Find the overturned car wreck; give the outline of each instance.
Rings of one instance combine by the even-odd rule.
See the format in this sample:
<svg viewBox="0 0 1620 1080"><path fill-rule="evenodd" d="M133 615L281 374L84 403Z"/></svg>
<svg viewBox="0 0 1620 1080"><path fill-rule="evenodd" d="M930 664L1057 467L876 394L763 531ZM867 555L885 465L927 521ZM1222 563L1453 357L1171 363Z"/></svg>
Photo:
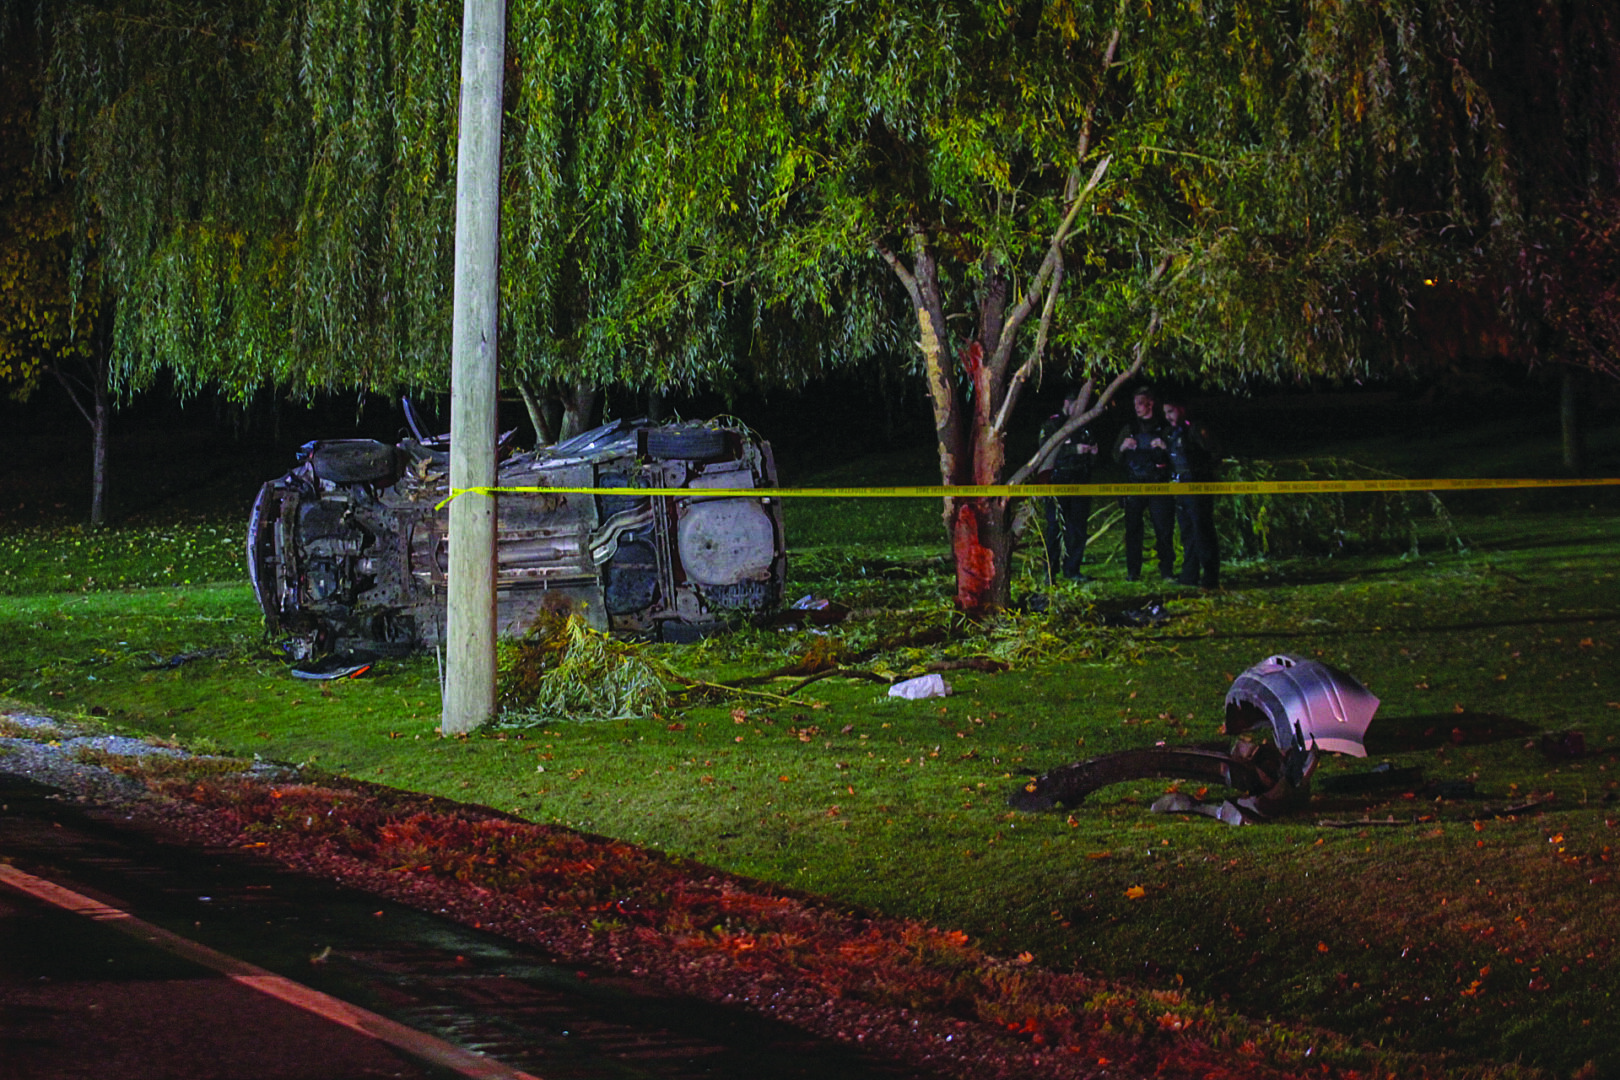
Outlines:
<svg viewBox="0 0 1620 1080"><path fill-rule="evenodd" d="M497 626L501 635L519 636L543 613L579 614L596 629L657 640L691 640L718 628L731 613L753 613L779 604L786 570L780 501L764 493L758 498L705 496L704 488L768 489L777 485L770 445L739 426L686 424L655 426L619 420L550 447L505 456L497 470L500 487L623 488L624 494L516 493L499 496L497 530ZM448 441L416 433L396 445L370 440L321 440L304 445L295 469L262 487L248 519L247 558L251 581L271 635L280 637L295 661L332 653L396 654L439 642L444 632L449 514L436 506L448 495ZM682 489L672 496L637 493L647 488Z"/></svg>
<svg viewBox="0 0 1620 1080"><path fill-rule="evenodd" d="M1080 804L1086 796L1110 784L1152 778L1179 778L1227 786L1243 794L1221 802L1200 802L1177 792L1162 797L1152 808L1160 812L1200 813L1234 825L1262 821L1301 807L1309 797L1309 781L1323 751L1365 757L1363 739L1380 701L1354 678L1321 662L1283 653L1264 659L1236 677L1225 698L1225 734L1239 736L1228 751L1190 747L1158 747L1121 751L1057 768L1018 787L1008 801L1014 809L1033 812Z"/></svg>

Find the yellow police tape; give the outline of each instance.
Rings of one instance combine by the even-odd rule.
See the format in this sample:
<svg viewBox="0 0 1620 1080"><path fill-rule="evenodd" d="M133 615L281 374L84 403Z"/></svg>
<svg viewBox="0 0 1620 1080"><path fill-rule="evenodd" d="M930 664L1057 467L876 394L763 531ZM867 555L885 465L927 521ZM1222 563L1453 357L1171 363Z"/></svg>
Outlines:
<svg viewBox="0 0 1620 1080"><path fill-rule="evenodd" d="M474 487L455 489L435 507L440 509L463 494L576 494L617 497L627 494L715 498L724 497L784 498L977 498L1078 496L1284 494L1347 493L1597 487L1620 486L1620 477L1552 479L1384 479L1094 484L1059 484L875 487L757 488L621 488L548 486Z"/></svg>

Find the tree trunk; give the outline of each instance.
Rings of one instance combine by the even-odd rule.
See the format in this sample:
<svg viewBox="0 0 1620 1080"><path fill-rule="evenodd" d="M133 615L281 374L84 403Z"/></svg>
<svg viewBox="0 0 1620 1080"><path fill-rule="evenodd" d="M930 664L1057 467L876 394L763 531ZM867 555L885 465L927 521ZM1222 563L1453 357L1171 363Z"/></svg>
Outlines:
<svg viewBox="0 0 1620 1080"><path fill-rule="evenodd" d="M981 301L980 334L961 349L959 361L950 355L936 255L920 231L913 236L914 260L909 270L894 253L882 249L883 256L908 290L916 312L927 387L934 414L941 480L947 486L999 484L1005 457L1002 438L994 423L1003 390L986 360L1001 334L1006 291L993 281ZM975 618L1005 606L1010 598L1011 540L1008 500L999 498L945 498L942 514L957 571L956 607ZM957 377L960 369L975 390L972 411L965 410Z"/></svg>
<svg viewBox="0 0 1620 1080"><path fill-rule="evenodd" d="M555 419L548 414L548 406L552 404L551 400L540 398L526 379L518 379L517 384L535 435L535 447L554 444L557 440L557 424Z"/></svg>
<svg viewBox="0 0 1620 1080"><path fill-rule="evenodd" d="M1005 607L1010 601L1012 534L1007 510L1010 501L1000 498L965 498L948 500L953 518L951 539L957 579L956 607L969 616L979 616Z"/></svg>
<svg viewBox="0 0 1620 1080"><path fill-rule="evenodd" d="M92 471L92 494L90 512L90 524L94 529L105 525L105 498L107 483L107 468L110 407L107 379L107 363L104 353L96 362L95 381L92 389L93 401L92 440L93 444Z"/></svg>
<svg viewBox="0 0 1620 1080"><path fill-rule="evenodd" d="M561 388L563 414L559 440L565 440L596 427L600 422L602 395L598 388L582 384L565 385Z"/></svg>
<svg viewBox="0 0 1620 1080"><path fill-rule="evenodd" d="M1575 476L1582 475L1584 468L1584 433L1581 426L1580 391L1580 372L1566 366L1561 372L1560 401L1560 412L1563 464L1566 471Z"/></svg>
<svg viewBox="0 0 1620 1080"><path fill-rule="evenodd" d="M91 429L92 439L92 486L89 522L92 527L99 527L105 523L105 500L110 414L110 396L108 384L112 329L111 312L103 312L96 332L93 356L83 361L82 368L73 371L56 362L45 369L55 378Z"/></svg>
<svg viewBox="0 0 1620 1080"><path fill-rule="evenodd" d="M1112 158L1103 156L1082 185L1082 169L1090 145L1092 117L1088 110L1082 125L1075 160L1065 191L1065 213L1034 276L1022 281L1015 303L1012 279L999 257L987 250L980 259L981 281L976 300L978 322L976 334L954 358L950 353L938 253L923 225L910 227L911 266L881 241L876 250L906 288L917 316L926 383L935 418L941 480L945 486L990 486L1003 484L1006 465L1005 438L1012 413L1028 379L1040 370L1064 276L1063 246L1078 216L1108 170ZM957 577L956 607L971 617L992 613L1010 602L1012 539L1012 500L999 497L945 498L944 522L952 547ZM1022 364L1012 365L1012 355L1021 327L1039 309L1034 342ZM1114 58L1120 34L1114 31L1098 69L1105 73ZM1129 372L1116 378L1094 408L1100 413ZM1165 258L1148 280L1152 284L1169 264ZM964 418L965 390L971 390L971 412ZM1142 363L1140 347L1132 371Z"/></svg>
<svg viewBox="0 0 1620 1080"><path fill-rule="evenodd" d="M978 337L963 350L962 361L973 392L967 441L971 449L971 482L982 487L1002 483L1006 460L1004 439L995 424L1006 388L991 361L1004 333L1008 287L1005 277L988 265L985 286L979 300ZM958 499L952 538L957 571L957 607L967 614L977 615L1001 609L1011 602L1012 534L1008 498Z"/></svg>

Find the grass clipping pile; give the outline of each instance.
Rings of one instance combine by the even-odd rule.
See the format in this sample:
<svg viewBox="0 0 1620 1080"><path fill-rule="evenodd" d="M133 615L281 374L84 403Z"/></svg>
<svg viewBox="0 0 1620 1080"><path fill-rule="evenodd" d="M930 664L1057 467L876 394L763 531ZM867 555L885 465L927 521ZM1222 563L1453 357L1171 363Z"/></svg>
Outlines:
<svg viewBox="0 0 1620 1080"><path fill-rule="evenodd" d="M593 629L577 615L542 617L521 640L499 645L499 713L494 726L505 728L526 728L559 721L607 721L644 718L670 707L670 694L665 681L688 681L632 643L621 642Z"/></svg>

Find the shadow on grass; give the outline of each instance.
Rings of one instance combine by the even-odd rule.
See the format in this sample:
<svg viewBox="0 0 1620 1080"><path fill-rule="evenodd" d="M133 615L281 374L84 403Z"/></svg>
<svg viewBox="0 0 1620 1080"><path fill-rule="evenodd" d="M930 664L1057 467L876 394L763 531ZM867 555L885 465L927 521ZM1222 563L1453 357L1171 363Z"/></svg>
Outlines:
<svg viewBox="0 0 1620 1080"><path fill-rule="evenodd" d="M1268 640L1298 638L1317 640L1380 636L1396 634L1440 636L1467 631L1479 631L1532 626L1567 626L1574 623L1585 625L1620 621L1620 614L1587 611L1555 616L1543 616L1513 619L1499 619L1444 623L1427 623L1403 626L1390 624L1353 627L1329 627L1313 626L1262 628L1250 631L1192 635L1159 635L1144 640L1172 642L1177 641Z"/></svg>
<svg viewBox="0 0 1620 1080"><path fill-rule="evenodd" d="M1526 721L1496 714L1479 712L1448 712L1407 716L1380 716L1365 738L1365 745L1370 756L1435 749L1444 746L1473 746L1521 739L1541 729Z"/></svg>
<svg viewBox="0 0 1620 1080"><path fill-rule="evenodd" d="M1430 556L1426 555L1390 564L1350 565L1304 559L1266 565L1256 562L1248 564L1255 569L1227 575L1235 581L1233 587L1249 590L1287 590L1302 586L1344 584L1356 581L1374 579L1382 581L1433 573L1433 569L1423 562Z"/></svg>

